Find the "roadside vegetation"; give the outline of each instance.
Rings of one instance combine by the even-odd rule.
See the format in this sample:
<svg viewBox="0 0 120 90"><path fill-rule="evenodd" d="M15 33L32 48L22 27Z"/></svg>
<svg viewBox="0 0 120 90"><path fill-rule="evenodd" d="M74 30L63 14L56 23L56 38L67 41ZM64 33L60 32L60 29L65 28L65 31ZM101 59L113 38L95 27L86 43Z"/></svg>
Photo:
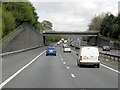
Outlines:
<svg viewBox="0 0 120 90"><path fill-rule="evenodd" d="M47 36L46 39L47 43L50 43L55 42L55 43L59 41L63 38L63 39L67 40L68 38L64 36Z"/></svg>
<svg viewBox="0 0 120 90"><path fill-rule="evenodd" d="M47 43L57 42L58 41L62 38L64 37L60 36L47 36L46 39Z"/></svg>
<svg viewBox="0 0 120 90"><path fill-rule="evenodd" d="M37 30L52 30L52 23L50 21L44 20L43 22L39 22L38 19L37 13L36 13L35 9L30 2L3 2L2 5L2 37L5 37L7 35L16 28L21 25L25 22L29 23L30 25L35 26L33 27Z"/></svg>
<svg viewBox="0 0 120 90"><path fill-rule="evenodd" d="M100 34L106 37L115 39L120 41L120 24L119 26L120 20L120 14L119 14L116 16L114 16L114 15L110 13L105 13L107 14L103 13L105 14L101 14L97 16L96 16L92 19L90 24L87 26L89 26L89 30L100 31Z"/></svg>

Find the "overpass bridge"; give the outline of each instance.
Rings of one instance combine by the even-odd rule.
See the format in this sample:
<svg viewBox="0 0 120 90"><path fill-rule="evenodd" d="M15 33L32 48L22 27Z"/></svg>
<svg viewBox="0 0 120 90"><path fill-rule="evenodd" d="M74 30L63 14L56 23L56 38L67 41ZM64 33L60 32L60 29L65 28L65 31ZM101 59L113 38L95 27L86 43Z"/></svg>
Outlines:
<svg viewBox="0 0 120 90"><path fill-rule="evenodd" d="M97 31L92 31L78 32L62 32L58 31L60 32L56 31L51 31L47 32L43 31L43 36L60 36L69 35L73 35L86 36L98 36L99 32Z"/></svg>
<svg viewBox="0 0 120 90"><path fill-rule="evenodd" d="M120 48L120 42L107 38L103 37L105 36L100 35L99 31L91 31L77 32L70 32L66 31L62 32L58 31L44 31L42 32L43 38L43 43L46 44L46 43L45 39L46 41L45 37L50 36L65 36L69 35L80 36L89 36L90 37L88 42L90 46L91 45L96 45L100 47L105 45L109 46L111 41L113 41L114 42L112 47L118 49Z"/></svg>
<svg viewBox="0 0 120 90"><path fill-rule="evenodd" d="M12 32L2 39L2 43L0 43L0 46L2 46L2 51L3 53L8 52L24 49L38 46L43 45L47 44L46 43L46 37L49 36L66 36L70 35L77 36L89 36L90 38L88 42L89 42L89 45L92 45L93 43L99 46L108 45L110 40L105 38L101 37L100 33L97 31L93 31L77 32L67 32L63 31L65 32L55 31L44 31L40 32L35 30L33 26L27 23L23 23L23 24L14 30L12 31L14 32ZM114 41L115 42L114 45L115 47L120 48L120 44Z"/></svg>
<svg viewBox="0 0 120 90"><path fill-rule="evenodd" d="M99 35L99 31L91 31L77 32L71 32L65 31L67 32L54 31L44 31L42 32L43 36L43 43L45 44L46 43L45 38L47 36L62 36L69 35L73 35L77 36L75 35L80 36L92 36L96 37L96 42L97 40L97 36Z"/></svg>

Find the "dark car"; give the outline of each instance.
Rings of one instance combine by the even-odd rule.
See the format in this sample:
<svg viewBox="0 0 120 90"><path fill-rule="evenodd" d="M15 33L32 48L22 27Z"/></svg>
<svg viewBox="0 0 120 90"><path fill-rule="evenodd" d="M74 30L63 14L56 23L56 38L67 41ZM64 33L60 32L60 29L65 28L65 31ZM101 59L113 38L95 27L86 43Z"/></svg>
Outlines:
<svg viewBox="0 0 120 90"><path fill-rule="evenodd" d="M46 56L51 55L57 56L56 55L56 51L55 47L48 47L46 51Z"/></svg>
<svg viewBox="0 0 120 90"><path fill-rule="evenodd" d="M108 46L103 46L103 51L110 51L110 47Z"/></svg>

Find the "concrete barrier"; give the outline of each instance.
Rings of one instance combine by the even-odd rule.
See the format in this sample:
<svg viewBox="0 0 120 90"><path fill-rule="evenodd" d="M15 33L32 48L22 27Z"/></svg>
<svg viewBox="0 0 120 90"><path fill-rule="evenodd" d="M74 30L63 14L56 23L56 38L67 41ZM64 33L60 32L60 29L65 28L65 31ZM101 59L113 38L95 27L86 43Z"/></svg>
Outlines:
<svg viewBox="0 0 120 90"><path fill-rule="evenodd" d="M2 56L3 57L9 55L15 54L27 51L35 49L42 47L44 47L44 45L40 45L42 46L39 46L28 48L15 51L9 52L4 53L0 54L0 58Z"/></svg>

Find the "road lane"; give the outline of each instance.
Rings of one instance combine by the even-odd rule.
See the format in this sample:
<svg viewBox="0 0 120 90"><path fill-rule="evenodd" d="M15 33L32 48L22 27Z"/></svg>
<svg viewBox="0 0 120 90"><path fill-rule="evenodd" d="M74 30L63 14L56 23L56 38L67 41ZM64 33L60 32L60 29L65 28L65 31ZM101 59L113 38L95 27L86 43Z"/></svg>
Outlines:
<svg viewBox="0 0 120 90"><path fill-rule="evenodd" d="M60 59L61 59L58 51L57 56L45 56L45 54L40 57L33 63L24 70L17 76L7 84L3 87L6 88L78 88L78 86L74 79L74 78L71 77L71 74Z"/></svg>
<svg viewBox="0 0 120 90"><path fill-rule="evenodd" d="M77 66L76 65L76 61L77 57L74 52L70 53L63 53L63 51L62 47L56 47L57 49L57 56L45 56L45 53L34 62L24 70L12 80L7 84L3 87L6 88L118 88L118 73L114 72L113 71L101 66L101 68L85 67L80 68Z"/></svg>
<svg viewBox="0 0 120 90"><path fill-rule="evenodd" d="M77 84L78 82L79 88L118 88L118 73L114 72L113 71L101 66L101 68L97 68L85 66L85 67L80 68L76 65L76 61L77 57L74 53L64 53L63 54L62 49L61 47L60 51L62 55L63 59L66 63L67 66L69 66L69 69L71 73L74 73Z"/></svg>
<svg viewBox="0 0 120 90"><path fill-rule="evenodd" d="M4 57L3 56L2 65L2 82L6 80L7 79L21 68L27 64L28 63L39 54L44 50L45 50L46 47L41 47L43 48L40 48L32 50L25 52L15 54Z"/></svg>

